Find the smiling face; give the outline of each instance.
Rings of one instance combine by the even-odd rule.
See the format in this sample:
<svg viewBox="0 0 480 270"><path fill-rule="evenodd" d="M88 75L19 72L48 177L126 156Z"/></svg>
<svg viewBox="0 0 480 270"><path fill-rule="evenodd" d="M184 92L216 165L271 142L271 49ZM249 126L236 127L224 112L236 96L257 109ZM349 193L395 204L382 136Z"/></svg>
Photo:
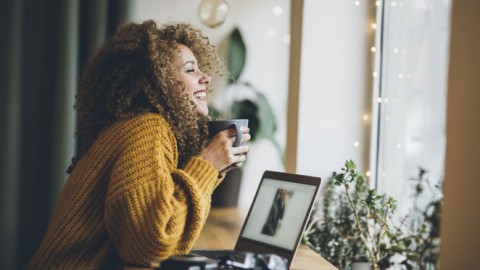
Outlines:
<svg viewBox="0 0 480 270"><path fill-rule="evenodd" d="M196 111L201 115L206 116L208 115L207 94L207 87L211 80L208 74L202 72L198 67L196 58L192 51L186 46L182 44L179 44L178 47L180 51L179 56L177 62L177 67L176 74L178 80L183 82L185 86L185 90L188 94L190 98L196 105Z"/></svg>

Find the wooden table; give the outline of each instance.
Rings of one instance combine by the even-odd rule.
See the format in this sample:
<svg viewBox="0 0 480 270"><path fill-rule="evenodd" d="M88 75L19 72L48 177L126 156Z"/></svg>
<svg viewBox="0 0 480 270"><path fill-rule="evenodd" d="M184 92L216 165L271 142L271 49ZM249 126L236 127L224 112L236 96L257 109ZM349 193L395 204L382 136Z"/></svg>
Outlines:
<svg viewBox="0 0 480 270"><path fill-rule="evenodd" d="M212 208L206 223L199 237L194 245L194 249L233 249L234 247L247 213L247 211L242 211L236 208ZM336 268L317 253L304 245L301 245L291 265L291 269L306 270L336 270Z"/></svg>
<svg viewBox="0 0 480 270"><path fill-rule="evenodd" d="M247 213L247 211L243 211L236 208L212 208L208 217L205 225L199 237L194 245L193 249L233 249L234 247ZM303 245L301 245L291 265L290 269L299 270L339 270L314 251ZM144 270L148 268L124 267L125 270Z"/></svg>

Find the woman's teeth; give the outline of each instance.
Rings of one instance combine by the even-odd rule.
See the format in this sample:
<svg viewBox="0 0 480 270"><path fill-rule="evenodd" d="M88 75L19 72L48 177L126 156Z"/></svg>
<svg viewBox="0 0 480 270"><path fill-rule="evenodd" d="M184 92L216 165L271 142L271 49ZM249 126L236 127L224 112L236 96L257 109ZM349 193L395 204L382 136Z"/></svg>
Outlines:
<svg viewBox="0 0 480 270"><path fill-rule="evenodd" d="M202 91L194 93L194 97L199 99L203 99L206 98L206 93L205 91Z"/></svg>

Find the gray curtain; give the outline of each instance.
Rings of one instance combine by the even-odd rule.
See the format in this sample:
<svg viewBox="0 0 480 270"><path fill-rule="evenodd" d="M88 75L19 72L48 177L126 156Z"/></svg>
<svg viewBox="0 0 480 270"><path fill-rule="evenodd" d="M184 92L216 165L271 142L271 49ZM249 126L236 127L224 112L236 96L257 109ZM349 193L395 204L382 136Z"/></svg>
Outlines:
<svg viewBox="0 0 480 270"><path fill-rule="evenodd" d="M107 36L111 35L119 24L130 19L131 0L4 0L0 9L0 204L0 269L19 269L23 268L40 244L51 216L52 210L67 178L66 170L75 151L74 131L76 118L73 106L79 74L91 53Z"/></svg>

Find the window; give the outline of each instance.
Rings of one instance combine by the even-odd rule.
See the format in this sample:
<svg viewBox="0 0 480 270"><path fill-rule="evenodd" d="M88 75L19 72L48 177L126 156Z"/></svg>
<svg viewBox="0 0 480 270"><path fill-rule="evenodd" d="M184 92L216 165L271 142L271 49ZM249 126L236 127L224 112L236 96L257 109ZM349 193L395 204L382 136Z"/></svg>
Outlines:
<svg viewBox="0 0 480 270"><path fill-rule="evenodd" d="M415 181L410 180L418 175L419 166L428 171L427 177L432 185L443 179L446 138L446 118L448 50L450 11L450 0L423 0L411 1L397 0L393 1L387 0L377 9L377 32L374 53L376 58L374 81L374 100L372 126L371 176L380 192L389 194L398 200L398 214L405 215L411 207Z"/></svg>

